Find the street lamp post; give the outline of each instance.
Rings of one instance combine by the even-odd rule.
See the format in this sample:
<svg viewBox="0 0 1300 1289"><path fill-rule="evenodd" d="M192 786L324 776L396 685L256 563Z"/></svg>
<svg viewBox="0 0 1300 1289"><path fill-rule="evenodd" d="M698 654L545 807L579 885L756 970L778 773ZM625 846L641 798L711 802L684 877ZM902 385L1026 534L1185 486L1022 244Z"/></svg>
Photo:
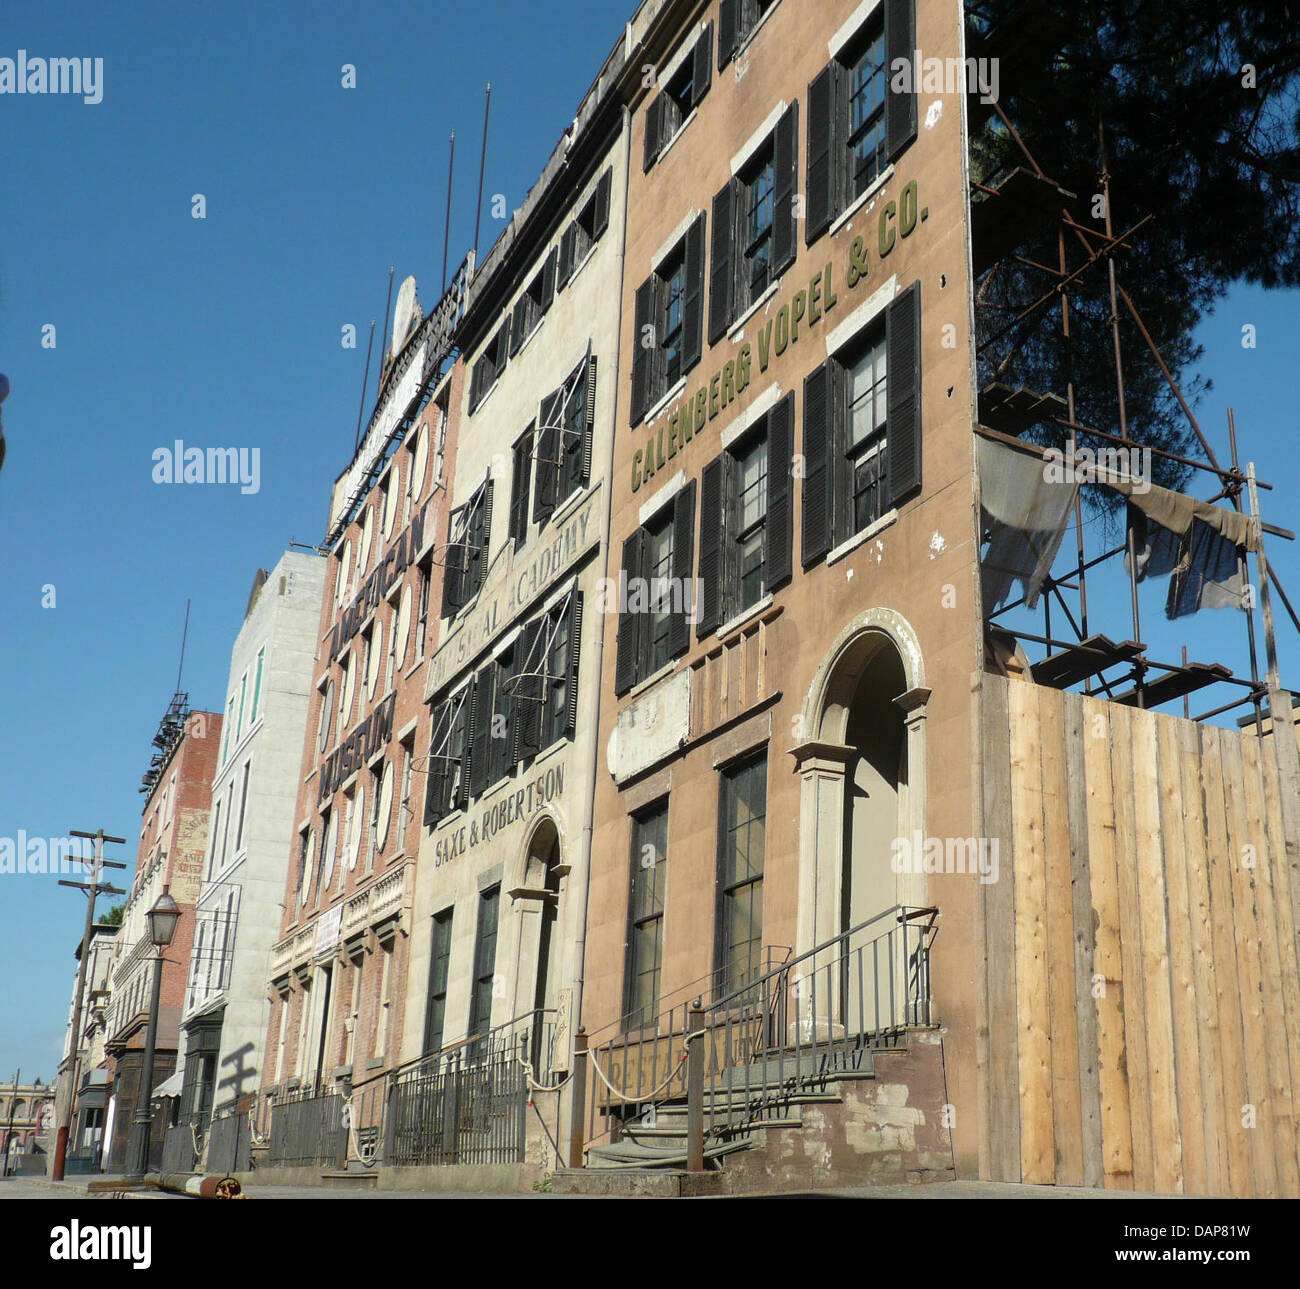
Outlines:
<svg viewBox="0 0 1300 1289"><path fill-rule="evenodd" d="M152 1115L151 1102L162 978L163 952L171 944L180 916L180 908L169 894L169 887L165 885L162 894L147 914L150 940L158 950L154 963L154 973L141 1076L132 1128L129 1156L130 1161L129 1176L141 1180L147 1174Z"/></svg>

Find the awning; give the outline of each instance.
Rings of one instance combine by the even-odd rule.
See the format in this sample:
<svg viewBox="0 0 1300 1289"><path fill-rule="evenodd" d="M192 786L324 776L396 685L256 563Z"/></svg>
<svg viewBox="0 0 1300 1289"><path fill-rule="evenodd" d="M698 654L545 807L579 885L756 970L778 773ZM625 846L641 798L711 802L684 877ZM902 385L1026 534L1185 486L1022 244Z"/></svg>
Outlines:
<svg viewBox="0 0 1300 1289"><path fill-rule="evenodd" d="M178 1070L156 1087L153 1092L151 1099L168 1098L178 1098L182 1095L183 1071Z"/></svg>

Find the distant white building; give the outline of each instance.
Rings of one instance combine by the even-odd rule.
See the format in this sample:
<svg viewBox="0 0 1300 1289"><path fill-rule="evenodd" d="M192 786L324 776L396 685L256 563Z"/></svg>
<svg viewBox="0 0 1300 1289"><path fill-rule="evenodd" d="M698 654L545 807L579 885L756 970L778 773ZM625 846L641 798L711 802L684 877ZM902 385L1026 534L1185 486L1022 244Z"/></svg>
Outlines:
<svg viewBox="0 0 1300 1289"><path fill-rule="evenodd" d="M200 890L182 1021L181 1120L203 1133L214 1115L243 1109L259 1087L268 1007L266 985L268 956L279 930L287 872L293 851L294 814L327 561L314 555L290 550L269 575L259 570L241 629L233 647L217 768L213 782L211 825Z"/></svg>

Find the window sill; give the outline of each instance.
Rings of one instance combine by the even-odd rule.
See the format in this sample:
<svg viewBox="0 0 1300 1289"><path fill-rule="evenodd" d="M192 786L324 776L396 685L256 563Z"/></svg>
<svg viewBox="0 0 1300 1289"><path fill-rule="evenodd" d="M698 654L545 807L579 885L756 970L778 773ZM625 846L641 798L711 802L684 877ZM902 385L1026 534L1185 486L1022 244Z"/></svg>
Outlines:
<svg viewBox="0 0 1300 1289"><path fill-rule="evenodd" d="M578 508L586 493L582 488L577 488L552 514L546 522L551 525L557 525L561 523Z"/></svg>
<svg viewBox="0 0 1300 1289"><path fill-rule="evenodd" d="M778 291L781 279L777 278L771 282L759 296L747 307L745 311L729 328L727 334L728 340L734 341L739 339L741 331L750 318L772 298Z"/></svg>
<svg viewBox="0 0 1300 1289"><path fill-rule="evenodd" d="M634 699L642 694L673 673L676 669L678 659L672 659L662 667L633 686L623 697L621 701L625 703Z"/></svg>
<svg viewBox="0 0 1300 1289"><path fill-rule="evenodd" d="M651 169L660 164L664 158L686 131L698 114L699 109L696 105L683 121L676 131L660 151Z"/></svg>
<svg viewBox="0 0 1300 1289"><path fill-rule="evenodd" d="M739 628L752 619L760 615L774 603L774 597L772 593L768 592L752 605L721 626L715 633L715 638L721 640Z"/></svg>
<svg viewBox="0 0 1300 1289"><path fill-rule="evenodd" d="M599 243L599 239L595 239L581 258L575 265L563 289L567 289L572 286L577 277L592 259Z"/></svg>
<svg viewBox="0 0 1300 1289"><path fill-rule="evenodd" d="M748 34L738 44L733 55L733 62L739 64L743 55L747 54L750 47L779 6L779 0L760 16L758 21ZM737 69L740 75L745 73L738 67Z"/></svg>
<svg viewBox="0 0 1300 1289"><path fill-rule="evenodd" d="M499 374L489 388L480 398L477 404L467 413L471 416L476 416L483 408L497 388L501 378Z"/></svg>
<svg viewBox="0 0 1300 1289"><path fill-rule="evenodd" d="M543 314L536 322L515 353L511 355L511 362L518 361L522 356L540 330L545 316Z"/></svg>
<svg viewBox="0 0 1300 1289"><path fill-rule="evenodd" d="M838 561L892 525L898 519L898 510L891 509L862 531L833 549L827 556L825 560L827 567Z"/></svg>
<svg viewBox="0 0 1300 1289"><path fill-rule="evenodd" d="M685 391L687 384L687 377L683 375L657 400L647 412L642 423L648 427L656 417L675 401Z"/></svg>
<svg viewBox="0 0 1300 1289"><path fill-rule="evenodd" d="M832 236L852 220L864 205L870 201L894 175L895 167L891 162L864 191L829 226L828 235Z"/></svg>

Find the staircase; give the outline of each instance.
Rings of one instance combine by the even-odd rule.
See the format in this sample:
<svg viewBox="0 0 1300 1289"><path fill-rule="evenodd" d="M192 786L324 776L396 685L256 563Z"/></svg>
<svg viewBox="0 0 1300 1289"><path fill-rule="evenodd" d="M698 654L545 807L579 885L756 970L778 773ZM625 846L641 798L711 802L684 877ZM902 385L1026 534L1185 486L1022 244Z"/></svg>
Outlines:
<svg viewBox="0 0 1300 1289"><path fill-rule="evenodd" d="M662 1045L686 1046L691 1076L671 1080L668 1091L641 1099L623 1092L623 1115L611 1114L617 1103L611 1092L598 1090L594 1108L607 1116L613 1140L593 1140L583 1169L559 1171L552 1180L556 1192L595 1195L674 1195L734 1193L834 1186L950 1180L954 1175L946 1116L942 1047L929 1007L928 957L935 910L894 909L777 968L737 994L691 1008L689 1018L652 1026L649 1038L625 1039L604 1049L629 1083L643 1077L648 1063L658 1074ZM691 1087L695 1087L703 1144L703 1172L688 1172Z"/></svg>

